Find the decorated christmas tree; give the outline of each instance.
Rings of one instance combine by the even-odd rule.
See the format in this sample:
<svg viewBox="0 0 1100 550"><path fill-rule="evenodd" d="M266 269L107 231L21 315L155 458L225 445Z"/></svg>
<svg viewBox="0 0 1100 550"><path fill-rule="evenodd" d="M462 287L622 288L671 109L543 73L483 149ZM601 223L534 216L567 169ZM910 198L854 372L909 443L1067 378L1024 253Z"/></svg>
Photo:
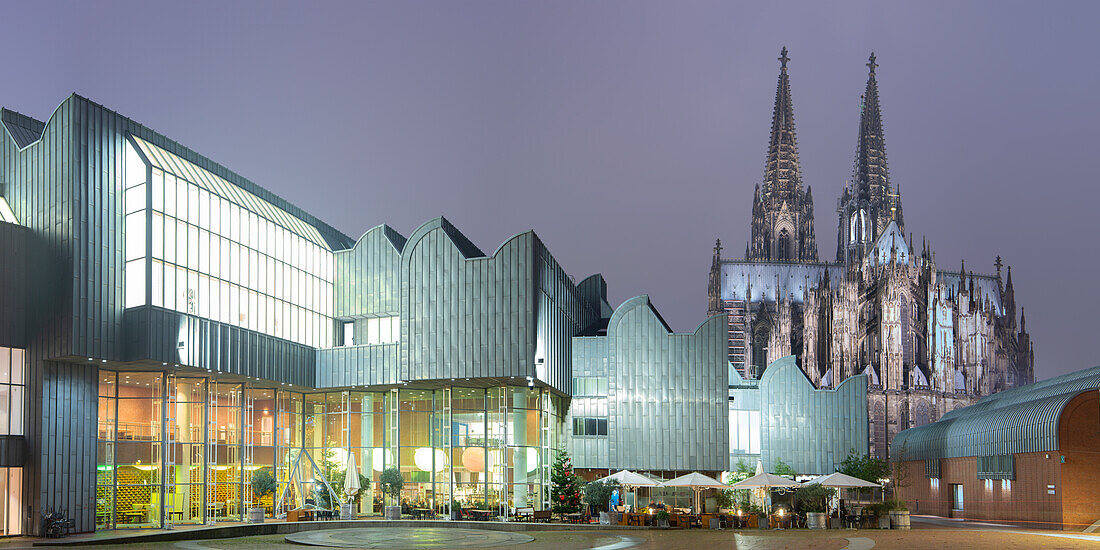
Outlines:
<svg viewBox="0 0 1100 550"><path fill-rule="evenodd" d="M565 451L559 450L556 455L551 475L552 487L551 491L552 511L559 514L574 513L581 509L581 481L574 473L570 457Z"/></svg>

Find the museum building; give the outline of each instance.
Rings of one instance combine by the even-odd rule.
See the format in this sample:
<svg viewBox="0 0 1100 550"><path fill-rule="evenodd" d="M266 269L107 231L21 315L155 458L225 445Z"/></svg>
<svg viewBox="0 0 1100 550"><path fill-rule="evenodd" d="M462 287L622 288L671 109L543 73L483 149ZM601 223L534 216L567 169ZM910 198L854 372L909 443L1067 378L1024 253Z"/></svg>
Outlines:
<svg viewBox="0 0 1100 550"><path fill-rule="evenodd" d="M601 275L574 282L534 232L518 233L487 255L444 218L429 220L407 237L382 224L353 239L241 176L140 124L74 94L45 123L6 109L0 112L0 435L0 534L37 533L43 513L57 509L76 523L73 531L241 520L250 506L276 514L295 498L304 499L321 470L344 469L351 459L368 482L356 514L378 513L383 502L376 485L382 469L398 467L405 480L401 501L446 514L452 503L549 508L550 464L558 448L601 468L636 468L659 477L695 470L717 475L729 466L729 378L724 317L710 317L689 335L672 332L645 295L611 308ZM278 485L273 495L253 495L251 479L260 471L272 472Z"/></svg>

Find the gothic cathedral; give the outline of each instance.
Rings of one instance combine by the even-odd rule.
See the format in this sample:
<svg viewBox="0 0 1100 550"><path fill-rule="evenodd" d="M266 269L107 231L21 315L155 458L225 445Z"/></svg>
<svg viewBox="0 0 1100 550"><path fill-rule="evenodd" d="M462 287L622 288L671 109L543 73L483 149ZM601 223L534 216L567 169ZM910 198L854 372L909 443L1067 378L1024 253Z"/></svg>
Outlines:
<svg viewBox="0 0 1100 550"><path fill-rule="evenodd" d="M751 233L744 259L722 259L720 242L716 244L709 277L708 314L728 315L728 353L731 366L744 379L758 379L768 364L781 357L793 354L809 380L818 388L832 388L852 376L867 375L870 454L886 458L892 436L904 429L934 421L950 410L971 404L985 395L1034 381L1033 352L1022 309L1018 321L1010 266L1002 279L1002 261L996 257L994 274L968 273L964 262L959 272L940 269L927 241L916 250L911 233L906 237L899 186L891 181L888 169L874 53L870 56L867 86L861 99L857 145L852 177L842 190L838 205L838 238L835 262L820 261L814 234L814 209L810 185L804 188L797 147L786 48L783 49L764 178L753 194Z"/></svg>

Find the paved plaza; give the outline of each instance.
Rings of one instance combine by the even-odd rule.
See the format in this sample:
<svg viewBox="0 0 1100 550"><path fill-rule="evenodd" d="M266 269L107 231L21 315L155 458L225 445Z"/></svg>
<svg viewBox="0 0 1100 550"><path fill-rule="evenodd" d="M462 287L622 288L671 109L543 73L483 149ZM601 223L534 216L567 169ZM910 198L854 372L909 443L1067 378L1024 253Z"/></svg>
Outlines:
<svg viewBox="0 0 1100 550"><path fill-rule="evenodd" d="M397 549L404 548L433 549L513 547L533 541L533 537L520 533L471 529L437 528L430 527L409 529L396 527L382 527L378 528L358 528L309 531L285 535L286 542L303 545L343 548Z"/></svg>
<svg viewBox="0 0 1100 550"><path fill-rule="evenodd" d="M514 548L520 550L594 549L601 550L711 550L726 549L749 550L779 549L792 550L863 550L878 549L965 548L999 550L1020 550L1036 548L1100 548L1100 536L1076 532L1028 529L978 522L965 522L926 517L914 517L914 528L909 531L868 529L811 531L807 530L762 531L752 530L700 530L614 529L540 530L520 532L491 530L465 526L457 527L413 525L403 526L384 525L312 530L289 534L273 534L220 539L199 540L199 533L191 540L113 544L111 538L101 533L96 538L96 546L67 546L71 548L93 548L101 550L234 550L299 549L307 547L397 549L441 549ZM45 540L17 537L0 541L0 550L29 549Z"/></svg>

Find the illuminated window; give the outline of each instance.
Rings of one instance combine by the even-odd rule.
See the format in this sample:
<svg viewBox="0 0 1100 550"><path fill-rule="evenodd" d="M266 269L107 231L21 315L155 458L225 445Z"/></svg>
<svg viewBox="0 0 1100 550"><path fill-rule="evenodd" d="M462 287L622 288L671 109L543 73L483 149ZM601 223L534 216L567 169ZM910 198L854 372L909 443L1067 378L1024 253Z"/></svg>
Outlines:
<svg viewBox="0 0 1100 550"><path fill-rule="evenodd" d="M325 240L314 227L245 190L177 156L136 137L137 150L128 144L124 199L125 307L145 305L145 286L151 285L152 303L156 306L206 318L317 347L328 347L333 339L332 304L333 257ZM397 332L392 323L385 338L379 324L379 341L396 342ZM146 165L139 152L152 163ZM153 241L147 250L146 237ZM147 277L147 267L154 272Z"/></svg>
<svg viewBox="0 0 1100 550"><path fill-rule="evenodd" d="M0 435L24 435L23 413L24 409L24 391L25 351L20 349L0 347Z"/></svg>
<svg viewBox="0 0 1100 550"><path fill-rule="evenodd" d="M370 318L366 320L366 345L375 345L395 343L399 341L399 316L389 316L387 317Z"/></svg>

